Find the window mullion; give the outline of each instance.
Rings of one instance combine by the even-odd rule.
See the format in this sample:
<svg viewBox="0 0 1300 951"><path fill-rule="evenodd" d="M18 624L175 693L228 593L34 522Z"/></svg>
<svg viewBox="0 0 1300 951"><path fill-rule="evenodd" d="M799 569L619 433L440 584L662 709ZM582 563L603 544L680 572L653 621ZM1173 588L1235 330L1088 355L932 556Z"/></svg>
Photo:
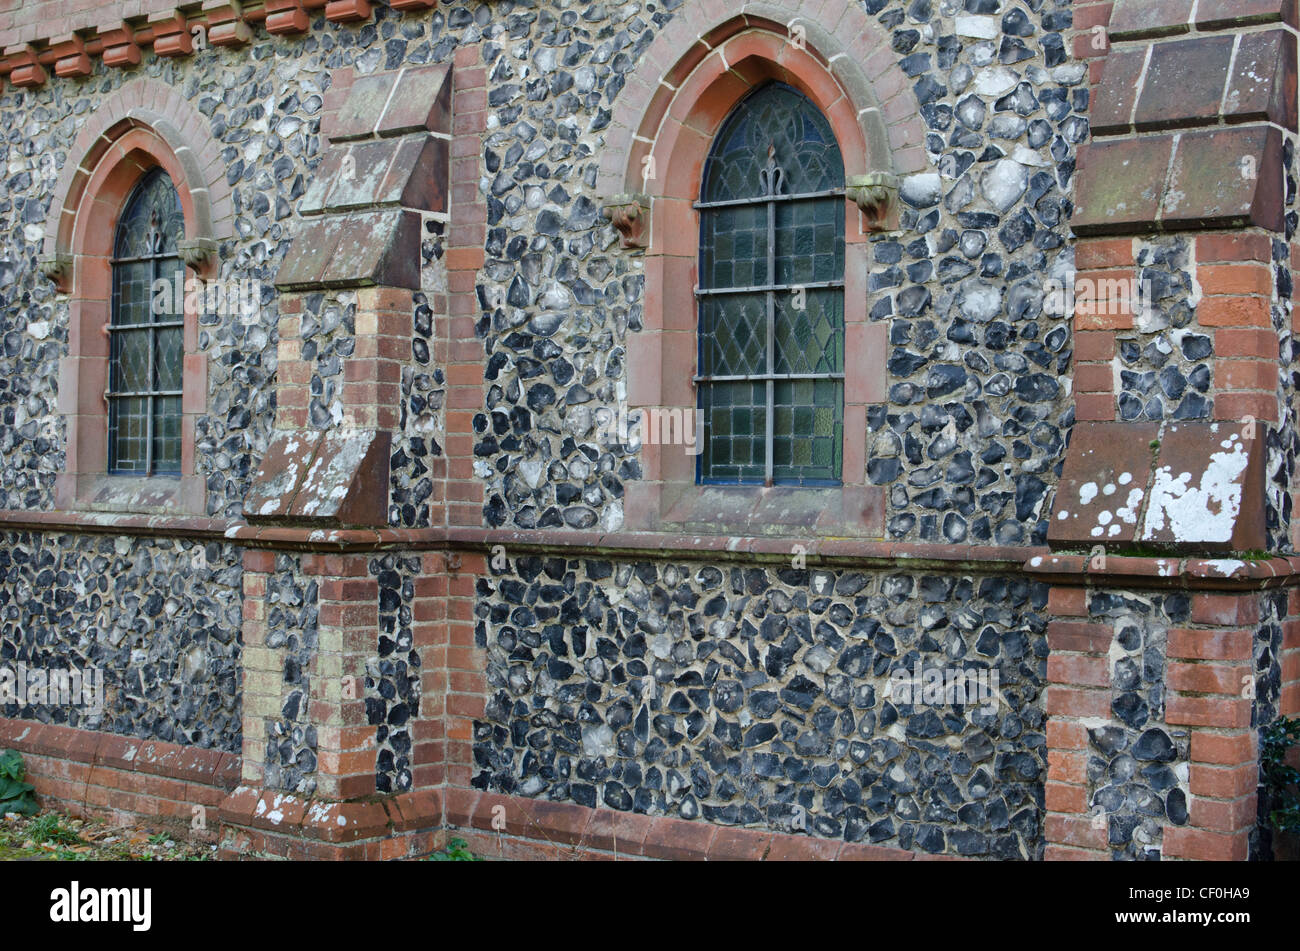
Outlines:
<svg viewBox="0 0 1300 951"><path fill-rule="evenodd" d="M775 318L776 302L775 291L769 289L765 292L766 302L766 370L769 378L765 381L766 414L765 419L765 486L771 487L774 483L774 393L775 381L771 378L775 371L774 349L775 345ZM767 216L767 283L771 286L776 284L776 239L775 228L776 204L770 200L766 202Z"/></svg>
<svg viewBox="0 0 1300 951"><path fill-rule="evenodd" d="M151 393L146 402L146 411L147 415L146 426L145 475L153 475L153 446L155 398L152 393L157 389L155 377L155 355L157 344L157 330L152 324L152 308L149 313L150 322L148 352L147 387ZM150 264L151 288L158 275L159 258L154 258Z"/></svg>

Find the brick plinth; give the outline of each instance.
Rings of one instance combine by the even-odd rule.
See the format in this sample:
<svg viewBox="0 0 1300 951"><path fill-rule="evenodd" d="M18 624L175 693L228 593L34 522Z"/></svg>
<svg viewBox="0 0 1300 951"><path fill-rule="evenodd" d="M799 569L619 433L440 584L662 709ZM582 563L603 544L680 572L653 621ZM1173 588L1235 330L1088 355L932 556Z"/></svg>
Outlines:
<svg viewBox="0 0 1300 951"><path fill-rule="evenodd" d="M0 746L21 752L28 776L42 807L62 809L75 816L101 816L116 822L127 822L139 817L184 836L215 842L218 832L217 809L239 780L241 757L237 754L31 721L0 718Z"/></svg>

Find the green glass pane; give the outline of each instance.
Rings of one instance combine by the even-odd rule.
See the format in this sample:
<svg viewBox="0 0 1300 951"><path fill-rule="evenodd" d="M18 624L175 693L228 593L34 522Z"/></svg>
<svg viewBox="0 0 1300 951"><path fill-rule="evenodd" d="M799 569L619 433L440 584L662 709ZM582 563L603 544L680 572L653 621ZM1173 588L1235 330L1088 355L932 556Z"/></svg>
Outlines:
<svg viewBox="0 0 1300 951"><path fill-rule="evenodd" d="M702 286L712 288L751 287L770 283L767 261L767 238L768 230L766 206L747 205L735 208L705 210L702 214L701 273Z"/></svg>
<svg viewBox="0 0 1300 951"><path fill-rule="evenodd" d="M110 400L110 468L115 472L135 474L144 474L146 469L146 446L148 435L148 397L134 397Z"/></svg>
<svg viewBox="0 0 1300 951"><path fill-rule="evenodd" d="M146 174L136 186L129 198L119 221L115 242L115 258L133 258L161 255L176 256L178 242L184 238L185 224L179 197L168 175L160 168L155 168Z"/></svg>
<svg viewBox="0 0 1300 951"><path fill-rule="evenodd" d="M181 397L156 397L154 401L154 472L175 473L180 471L181 439Z"/></svg>
<svg viewBox="0 0 1300 951"><path fill-rule="evenodd" d="M149 381L149 350L151 333L148 329L116 331L113 336L114 361L111 387L113 392L149 392L151 389Z"/></svg>
<svg viewBox="0 0 1300 951"><path fill-rule="evenodd" d="M148 323L151 318L151 305L152 265L149 261L118 264L113 266L114 288L113 313L112 322L114 326L127 326Z"/></svg>
<svg viewBox="0 0 1300 951"><path fill-rule="evenodd" d="M760 292L748 294L734 294L706 297L701 300L700 371L703 376L753 375L766 372L766 318L767 294Z"/></svg>
<svg viewBox="0 0 1300 951"><path fill-rule="evenodd" d="M761 482L765 476L766 399L764 383L729 383L704 385L700 388L701 406L704 411L707 436L703 449L701 471L703 478L709 481L740 482Z"/></svg>
<svg viewBox="0 0 1300 951"><path fill-rule="evenodd" d="M777 310L774 331L775 357L775 372L779 374L831 374L844 372L844 339L843 292L837 288L805 289L801 294L788 292L776 295Z"/></svg>
<svg viewBox="0 0 1300 951"><path fill-rule="evenodd" d="M839 482L842 474L843 416L843 388L839 381L787 381L776 383L774 389L774 479L780 483Z"/></svg>
<svg viewBox="0 0 1300 951"><path fill-rule="evenodd" d="M156 331L155 367L157 375L156 391L174 391L182 389L183 345L183 331L181 327L160 329Z"/></svg>
<svg viewBox="0 0 1300 951"><path fill-rule="evenodd" d="M767 164L769 147L774 148L776 162L783 172L779 194L799 194L842 187L844 183L843 161L829 122L804 95L785 83L769 83L750 95L734 110L716 139L706 170L703 197L705 201L722 201L756 197L765 193L762 173Z"/></svg>
<svg viewBox="0 0 1300 951"><path fill-rule="evenodd" d="M837 280L842 277L844 268L844 203L841 198L804 202L779 203L775 206L776 224L776 284L796 284Z"/></svg>

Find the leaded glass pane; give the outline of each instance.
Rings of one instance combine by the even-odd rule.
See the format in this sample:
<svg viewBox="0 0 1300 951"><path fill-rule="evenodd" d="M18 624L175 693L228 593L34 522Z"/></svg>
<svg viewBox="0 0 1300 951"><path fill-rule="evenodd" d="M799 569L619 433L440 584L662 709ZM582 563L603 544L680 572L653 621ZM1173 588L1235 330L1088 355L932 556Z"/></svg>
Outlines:
<svg viewBox="0 0 1300 951"><path fill-rule="evenodd" d="M159 168L148 173L136 187L120 219L115 244L115 258L122 259L177 255L178 242L184 238L184 218L179 197L168 175Z"/></svg>
<svg viewBox="0 0 1300 951"><path fill-rule="evenodd" d="M774 474L778 481L802 481L831 482L840 479L843 439L842 400L842 384L832 380L800 381L790 382L776 381L775 386L774 441Z"/></svg>
<svg viewBox="0 0 1300 951"><path fill-rule="evenodd" d="M803 292L802 309L798 305L801 301L792 293L777 295L777 319L774 324L774 372L778 374L836 374L844 372L844 340L843 293L837 288L814 289Z"/></svg>
<svg viewBox="0 0 1300 951"><path fill-rule="evenodd" d="M114 266L114 281L116 292L114 315L114 324L119 326L149 323L151 318L153 265L151 261L139 261L131 263L119 264Z"/></svg>
<svg viewBox="0 0 1300 951"><path fill-rule="evenodd" d="M114 365L112 392L131 393L148 393L151 389L149 375L149 350L151 342L151 335L148 329L117 332L113 335Z"/></svg>
<svg viewBox="0 0 1300 951"><path fill-rule="evenodd" d="M844 201L840 197L804 202L781 203L775 206L776 228L776 284L794 284L829 281L842 277L844 266Z"/></svg>
<svg viewBox="0 0 1300 951"><path fill-rule="evenodd" d="M158 168L145 175L132 193L119 220L114 246L112 319L110 323L109 470L116 473L144 475L180 472L181 399L183 368L183 313L176 308L177 285L183 292L184 266L177 254L178 242L184 237L184 220L179 198L167 174ZM155 290L156 280L168 282Z"/></svg>
<svg viewBox="0 0 1300 951"><path fill-rule="evenodd" d="M761 175L766 163L769 146L774 146L776 161L784 173L781 194L798 194L844 187L844 174L842 157L828 121L804 95L788 85L773 82L752 94L737 107L717 137L710 157L703 193L705 202L760 197L763 193Z"/></svg>
<svg viewBox="0 0 1300 951"><path fill-rule="evenodd" d="M156 333L155 368L157 377L156 388L158 392L179 391L182 387L183 341L183 330L179 327L159 329Z"/></svg>
<svg viewBox="0 0 1300 951"><path fill-rule="evenodd" d="M705 413L706 439L699 465L703 481L751 483L820 484L837 482L841 476L843 424L844 320L843 290L845 203L841 194L807 198L844 187L843 161L827 120L804 95L785 84L772 83L749 96L723 125L706 164L701 201L699 398ZM743 202L711 208L714 202Z"/></svg>
<svg viewBox="0 0 1300 951"><path fill-rule="evenodd" d="M741 382L715 384L701 389L707 436L701 456L706 477L709 481L762 483L765 473L766 396L764 383Z"/></svg>
<svg viewBox="0 0 1300 951"><path fill-rule="evenodd" d="M131 474L146 474L145 466L149 404L149 397L116 398L111 405L114 411L110 416L110 447L114 456L114 471Z"/></svg>
<svg viewBox="0 0 1300 951"><path fill-rule="evenodd" d="M175 473L181 470L181 399L178 395L154 398L154 430L153 461L154 471L164 473Z"/></svg>
<svg viewBox="0 0 1300 951"><path fill-rule="evenodd" d="M763 293L720 295L703 299L700 306L701 341L700 364L702 375L715 376L752 375L766 372L766 319L767 295Z"/></svg>
<svg viewBox="0 0 1300 951"><path fill-rule="evenodd" d="M767 213L765 204L758 204L705 211L706 225L701 246L701 281L705 287L743 287L767 284Z"/></svg>

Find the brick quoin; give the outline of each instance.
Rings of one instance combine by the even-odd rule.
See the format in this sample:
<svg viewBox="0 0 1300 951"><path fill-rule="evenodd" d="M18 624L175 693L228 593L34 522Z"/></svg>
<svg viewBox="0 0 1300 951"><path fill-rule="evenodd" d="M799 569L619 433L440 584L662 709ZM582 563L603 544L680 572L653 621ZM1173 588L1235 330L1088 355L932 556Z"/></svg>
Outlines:
<svg viewBox="0 0 1300 951"><path fill-rule="evenodd" d="M551 54L502 39L517 25L490 3L471 16L429 0L328 0L131 5L35 0L0 11L0 117L11 131L11 229L0 263L6 331L0 364L13 419L0 422L0 602L26 613L14 624L85 631L103 617L165 616L174 629L228 634L238 720L208 748L0 717L0 745L21 751L41 798L78 815L144 816L180 833L199 815L223 858L418 859L460 837L479 855L500 860L849 861L1252 859L1282 854L1260 824L1260 727L1275 713L1300 714L1300 537L1285 462L1295 427L1288 266L1300 263L1284 155L1295 133L1295 5L1291 0L1088 0L1056 5L834 0L682 0L668 17L588 6L575 29L599 38ZM839 149L845 185L820 198L843 222L844 285L810 291L842 294L842 404L829 425L840 470L828 485L710 485L674 446L613 444L583 425L588 413L701 406L701 321L712 305L700 202L715 141L745 98L773 80L791 86L819 112ZM255 313L228 323L185 314L183 505L132 492L105 467L114 226L136 180L156 164L177 182L189 264L198 276L301 263ZM971 762L934 779L967 797L916 821L865 824L821 783L848 760L883 777L933 750L932 738ZM284 147L260 151L220 93L220 69L271 48L283 66L315 57L326 32L359 66L332 71L319 101L290 76L268 127ZM866 710L906 656L1002 673L995 731L973 713L895 702L894 762ZM338 495L378 500L382 515L323 515L312 491L355 459L311 456L290 479L268 448L325 429L389 440ZM1187 519L1248 416L1263 429L1227 501ZM845 678L870 755L814 753ZM353 346L328 373L319 300L355 298ZM746 757L761 791L722 806L713 742ZM1146 803L1141 817L1101 792L1131 755ZM1161 277L1160 322L1135 312L1128 288L1141 277ZM1045 313L1037 293L1067 274L1076 281L1073 313ZM1151 511L1157 481L1187 473L1187 486L1161 524ZM102 554L112 565L107 590L59 581ZM947 57L968 68L986 30L996 51L959 91ZM281 753L286 734L313 761L299 794ZM812 792L811 833L778 817L781 802ZM439 17L434 47L387 40ZM369 157L357 180L326 180L344 155ZM282 518L247 501L284 480ZM757 426L743 399L707 423ZM153 630L158 669L190 660ZM774 198L802 172L774 155ZM380 248L386 220L420 239ZM436 154L437 175L408 176L415 155ZM336 244L283 255L305 232ZM601 757L622 766L592 781L588 764ZM319 420L326 389L345 422ZM419 517L405 513L405 459ZM419 709L388 694L411 685ZM1193 77L1177 51L1199 50ZM1042 109L1016 110L1028 89ZM371 270L337 278L339 262Z"/></svg>

